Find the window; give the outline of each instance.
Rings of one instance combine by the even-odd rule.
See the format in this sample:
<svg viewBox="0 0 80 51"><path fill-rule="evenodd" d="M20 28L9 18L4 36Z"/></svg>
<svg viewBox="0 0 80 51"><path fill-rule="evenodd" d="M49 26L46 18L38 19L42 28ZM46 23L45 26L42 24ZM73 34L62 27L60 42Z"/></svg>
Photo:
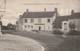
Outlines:
<svg viewBox="0 0 80 51"><path fill-rule="evenodd" d="M50 21L50 19L47 19L48 24Z"/></svg>
<svg viewBox="0 0 80 51"><path fill-rule="evenodd" d="M26 24L25 27L26 28L27 28Z"/></svg>
<svg viewBox="0 0 80 51"><path fill-rule="evenodd" d="M32 25L28 25L25 27L29 28L33 28L33 26Z"/></svg>
<svg viewBox="0 0 80 51"><path fill-rule="evenodd" d="M53 22L53 26L55 23L56 22Z"/></svg>
<svg viewBox="0 0 80 51"><path fill-rule="evenodd" d="M25 19L26 24L27 23L27 19Z"/></svg>
<svg viewBox="0 0 80 51"><path fill-rule="evenodd" d="M35 22L34 21L34 19L31 19L31 23Z"/></svg>
<svg viewBox="0 0 80 51"><path fill-rule="evenodd" d="M30 25L28 25L28 28L30 28Z"/></svg>
<svg viewBox="0 0 80 51"><path fill-rule="evenodd" d="M67 23L64 23L64 25L67 25Z"/></svg>
<svg viewBox="0 0 80 51"><path fill-rule="evenodd" d="M67 30L67 28L64 28L64 30Z"/></svg>

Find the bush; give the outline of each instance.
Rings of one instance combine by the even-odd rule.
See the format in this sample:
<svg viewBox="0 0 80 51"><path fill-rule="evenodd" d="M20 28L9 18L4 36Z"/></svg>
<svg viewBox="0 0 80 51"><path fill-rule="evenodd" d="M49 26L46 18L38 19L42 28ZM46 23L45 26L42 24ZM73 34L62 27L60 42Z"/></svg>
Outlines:
<svg viewBox="0 0 80 51"><path fill-rule="evenodd" d="M65 35L80 35L80 32L75 30L71 30Z"/></svg>
<svg viewBox="0 0 80 51"><path fill-rule="evenodd" d="M31 30L34 32L38 32L38 30Z"/></svg>
<svg viewBox="0 0 80 51"><path fill-rule="evenodd" d="M53 32L51 33L61 35L64 33L62 31L58 30L53 30Z"/></svg>

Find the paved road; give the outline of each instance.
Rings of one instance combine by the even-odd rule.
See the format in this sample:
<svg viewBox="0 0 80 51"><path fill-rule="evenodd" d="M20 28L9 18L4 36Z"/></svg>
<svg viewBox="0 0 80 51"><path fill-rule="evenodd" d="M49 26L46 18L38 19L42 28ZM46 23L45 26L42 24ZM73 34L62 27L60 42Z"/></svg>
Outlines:
<svg viewBox="0 0 80 51"><path fill-rule="evenodd" d="M44 51L44 49L42 45L41 45L36 41L32 39L23 37L21 36L12 35L8 34L4 34L6 35L2 35L0 38L0 51Z"/></svg>
<svg viewBox="0 0 80 51"><path fill-rule="evenodd" d="M57 37L51 34L38 32L37 33L25 32L15 32L11 34L18 35L31 38L36 40L40 42L45 48L45 51L53 51L56 47L57 49L57 47L60 43L64 41L64 39L60 37Z"/></svg>

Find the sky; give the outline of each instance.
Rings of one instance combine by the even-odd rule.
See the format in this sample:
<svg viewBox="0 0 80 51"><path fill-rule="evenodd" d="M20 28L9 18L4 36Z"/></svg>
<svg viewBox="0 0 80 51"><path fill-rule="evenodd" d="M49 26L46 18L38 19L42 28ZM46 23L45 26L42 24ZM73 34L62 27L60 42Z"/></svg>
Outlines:
<svg viewBox="0 0 80 51"><path fill-rule="evenodd" d="M26 11L26 9L29 9L29 11L44 11L44 8L46 8L47 11L54 11L54 8L58 8L58 11L60 15L67 15L70 14L72 9L75 10L75 12L80 12L80 8L79 5L80 5L80 0L6 0L6 12L5 13L4 12L0 12L1 14L5 15L2 18L3 25L7 25L8 23L12 23L15 24L16 21L18 20L19 17L19 15L22 15ZM0 10L4 10L4 9L1 9L5 7L5 5L4 5L4 0L0 0ZM40 3L38 4L38 3ZM3 13L4 13L4 14Z"/></svg>

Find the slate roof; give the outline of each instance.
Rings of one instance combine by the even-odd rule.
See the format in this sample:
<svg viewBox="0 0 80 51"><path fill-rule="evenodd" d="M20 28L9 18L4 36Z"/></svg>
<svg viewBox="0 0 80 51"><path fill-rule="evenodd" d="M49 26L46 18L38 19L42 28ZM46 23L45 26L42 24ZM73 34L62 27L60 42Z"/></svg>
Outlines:
<svg viewBox="0 0 80 51"><path fill-rule="evenodd" d="M54 28L61 28L62 24L62 21L66 21L71 18L69 17L71 16L58 16L55 20Z"/></svg>
<svg viewBox="0 0 80 51"><path fill-rule="evenodd" d="M75 13L72 15L72 19L80 19L80 13Z"/></svg>
<svg viewBox="0 0 80 51"><path fill-rule="evenodd" d="M71 19L80 19L80 13L74 13L73 15L61 16L56 17L55 24L54 23L54 28L61 28L62 24L62 21L67 21Z"/></svg>
<svg viewBox="0 0 80 51"><path fill-rule="evenodd" d="M22 18L49 18L54 16L55 12L50 11L46 12L48 11L44 12L25 12L22 16Z"/></svg>

